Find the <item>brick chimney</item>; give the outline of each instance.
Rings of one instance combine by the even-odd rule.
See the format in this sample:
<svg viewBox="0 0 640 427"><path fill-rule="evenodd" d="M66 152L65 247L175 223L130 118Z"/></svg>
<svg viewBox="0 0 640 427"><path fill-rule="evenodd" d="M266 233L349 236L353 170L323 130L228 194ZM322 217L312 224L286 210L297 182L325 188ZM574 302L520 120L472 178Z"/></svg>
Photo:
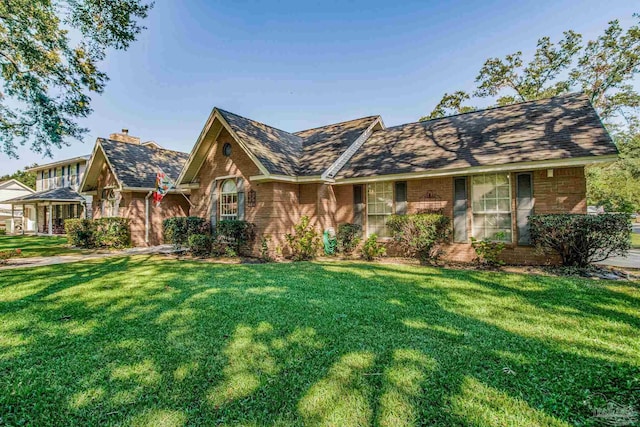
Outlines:
<svg viewBox="0 0 640 427"><path fill-rule="evenodd" d="M140 144L140 138L138 137L130 136L128 133L128 129L124 128L123 128L121 132L122 133L114 133L109 135L109 139L121 142L124 142L134 144Z"/></svg>

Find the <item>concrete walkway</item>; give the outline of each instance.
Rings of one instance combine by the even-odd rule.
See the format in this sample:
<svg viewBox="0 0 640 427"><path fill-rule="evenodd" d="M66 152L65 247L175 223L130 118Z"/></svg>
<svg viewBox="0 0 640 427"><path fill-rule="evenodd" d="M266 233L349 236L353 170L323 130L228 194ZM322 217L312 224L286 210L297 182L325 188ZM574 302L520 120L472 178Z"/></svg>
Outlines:
<svg viewBox="0 0 640 427"><path fill-rule="evenodd" d="M616 267L627 268L633 268L640 269L640 249L631 249L626 257L613 257L599 263L597 264Z"/></svg>
<svg viewBox="0 0 640 427"><path fill-rule="evenodd" d="M0 272L7 269L38 267L59 264L71 263L95 259L99 259L111 257L140 255L163 254L167 254L175 252L173 245L161 245L157 246L132 248L116 251L98 253L71 255L40 257L13 258L9 260L9 264L4 266L0 267Z"/></svg>

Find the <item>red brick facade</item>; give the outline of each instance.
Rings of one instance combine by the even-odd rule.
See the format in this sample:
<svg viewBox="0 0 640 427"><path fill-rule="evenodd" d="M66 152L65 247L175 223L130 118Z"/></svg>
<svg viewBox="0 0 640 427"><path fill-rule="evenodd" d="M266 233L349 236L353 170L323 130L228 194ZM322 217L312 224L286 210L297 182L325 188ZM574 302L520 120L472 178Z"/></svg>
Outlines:
<svg viewBox="0 0 640 427"><path fill-rule="evenodd" d="M211 215L211 209L219 210L219 204L212 206L212 189L230 177L243 178L245 194L255 191L255 205L245 204L245 219L255 224L259 236L270 235L272 248L279 247L287 254L285 234L290 233L303 214L309 216L319 232L331 227L336 229L340 223L354 222L353 184L266 182L252 182L251 178L262 174L255 163L227 131L223 129L204 160L197 175L198 189L192 189L190 215L198 216L209 219ZM545 169L532 171L534 206L534 213L586 212L586 184L583 167L557 168L551 172ZM412 213L424 210L440 210L449 217L453 217L453 187L454 177L407 180L407 212ZM532 247L508 244L503 256L506 262L520 264L536 264L555 261L535 253ZM457 261L472 261L476 256L469 243L452 243L447 246L445 258ZM511 173L512 197L512 213L516 212L515 173ZM221 151L225 143L231 144L231 155L227 158ZM472 230L472 214L469 208L467 230ZM514 237L516 232L516 215L512 214ZM257 255L259 251L259 237L253 251Z"/></svg>

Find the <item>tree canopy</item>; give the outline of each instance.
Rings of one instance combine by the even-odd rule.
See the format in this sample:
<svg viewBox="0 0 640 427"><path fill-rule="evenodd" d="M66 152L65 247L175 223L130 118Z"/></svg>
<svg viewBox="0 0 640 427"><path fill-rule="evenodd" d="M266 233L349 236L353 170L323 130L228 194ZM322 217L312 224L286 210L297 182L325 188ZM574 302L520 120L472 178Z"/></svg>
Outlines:
<svg viewBox="0 0 640 427"><path fill-rule="evenodd" d="M142 0L62 0L58 1L40 0L3 0L0 4L0 76L2 87L0 94L0 151L11 157L16 157L17 146L29 143L32 150L51 157L51 149L69 145L71 139L80 139L88 130L78 125L78 119L88 116L92 111L90 94L103 92L108 76L99 69L100 62L104 60L108 49L126 50L144 28L138 22L146 17L154 3L146 3Z"/></svg>
<svg viewBox="0 0 640 427"><path fill-rule="evenodd" d="M33 164L27 167L23 170L19 170L11 174L7 174L3 176L0 176L0 183L8 180L15 179L26 185L34 190L36 189L36 173L27 171L26 169L31 168L37 166L37 164Z"/></svg>

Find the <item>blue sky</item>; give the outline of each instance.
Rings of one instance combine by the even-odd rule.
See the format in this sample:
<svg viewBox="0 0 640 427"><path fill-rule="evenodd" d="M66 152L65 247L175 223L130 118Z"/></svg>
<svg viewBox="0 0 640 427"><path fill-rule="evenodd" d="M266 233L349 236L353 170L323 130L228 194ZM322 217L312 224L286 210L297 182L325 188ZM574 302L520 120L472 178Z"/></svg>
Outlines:
<svg viewBox="0 0 640 427"><path fill-rule="evenodd" d="M289 1L268 2L252 1L157 1L145 24L148 28L127 52L112 52L102 67L111 77L104 94L93 97L94 114L80 123L90 129L83 143L77 142L54 153L54 159L43 158L24 147L19 150L20 160L10 159L0 153L0 176L35 162L42 163L90 153L96 138L127 127L132 135L157 142L166 148L189 152L212 108L217 106L289 131L294 131L373 114L381 114L387 126L410 122L431 111L444 92L472 88L477 72L488 57L501 56L521 49L525 54L534 52L537 39L548 34L556 42L568 28L580 32L588 39L599 35L611 19L619 18L626 27L633 22L632 15L638 9L634 1L446 1L334 1L311 2Z"/></svg>

